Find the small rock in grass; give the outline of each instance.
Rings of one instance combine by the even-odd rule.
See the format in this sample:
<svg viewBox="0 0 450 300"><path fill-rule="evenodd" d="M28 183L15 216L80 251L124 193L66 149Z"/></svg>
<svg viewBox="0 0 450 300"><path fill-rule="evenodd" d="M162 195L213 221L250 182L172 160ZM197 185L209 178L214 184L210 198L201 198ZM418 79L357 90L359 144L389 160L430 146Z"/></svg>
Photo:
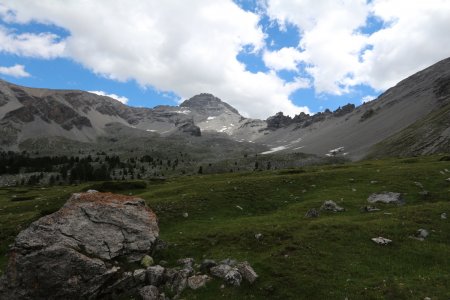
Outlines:
<svg viewBox="0 0 450 300"><path fill-rule="evenodd" d="M139 293L143 300L155 300L160 299L159 291L157 287L152 285L147 285L149 286L145 286L140 289L139 288Z"/></svg>
<svg viewBox="0 0 450 300"><path fill-rule="evenodd" d="M152 266L147 268L146 270L147 280L150 285L158 286L162 283L164 278L165 268L159 265L155 265L157 266Z"/></svg>
<svg viewBox="0 0 450 300"><path fill-rule="evenodd" d="M341 212L345 210L345 209L339 206L332 200L326 200L321 207L321 210L326 210L336 212Z"/></svg>
<svg viewBox="0 0 450 300"><path fill-rule="evenodd" d="M387 245L393 242L392 241L392 240L382 237L375 237L377 238L372 238L372 241L380 245Z"/></svg>
<svg viewBox="0 0 450 300"><path fill-rule="evenodd" d="M241 209L239 210L243 210L243 208L241 206L237 205L236 204L236 208Z"/></svg>
<svg viewBox="0 0 450 300"><path fill-rule="evenodd" d="M242 276L240 272L235 268L232 268L225 276L225 281L229 284L235 286L240 286L240 285L242 281Z"/></svg>
<svg viewBox="0 0 450 300"><path fill-rule="evenodd" d="M98 193L98 191L93 189L90 189L85 192L87 193Z"/></svg>
<svg viewBox="0 0 450 300"><path fill-rule="evenodd" d="M253 283L258 277L258 276L254 270L248 262L245 261L237 264L237 268L241 274L243 278L247 280L249 283Z"/></svg>
<svg viewBox="0 0 450 300"><path fill-rule="evenodd" d="M424 190L418 193L420 194L418 195L427 196L429 195L429 192L426 190Z"/></svg>
<svg viewBox="0 0 450 300"><path fill-rule="evenodd" d="M372 181L369 183L374 184L378 183L378 181Z"/></svg>
<svg viewBox="0 0 450 300"><path fill-rule="evenodd" d="M369 212L380 211L380 209L376 207L372 206L364 206L362 209L363 212Z"/></svg>
<svg viewBox="0 0 450 300"><path fill-rule="evenodd" d="M401 205L399 204L404 204L404 201L401 193L387 192L383 192L381 193L374 193L369 196L367 200L370 203L377 203L379 202L389 204L396 204Z"/></svg>
<svg viewBox="0 0 450 300"><path fill-rule="evenodd" d="M450 182L450 178L447 178L446 181L449 182Z"/></svg>
<svg viewBox="0 0 450 300"><path fill-rule="evenodd" d="M426 229L419 229L414 236L410 236L410 237L418 240L423 241L428 237L429 233Z"/></svg>
<svg viewBox="0 0 450 300"><path fill-rule="evenodd" d="M255 239L259 240L258 241L262 239L263 238L263 234L259 233L256 233L255 235Z"/></svg>
<svg viewBox="0 0 450 300"><path fill-rule="evenodd" d="M442 213L441 215L441 219L447 219L447 214L446 213Z"/></svg>
<svg viewBox="0 0 450 300"><path fill-rule="evenodd" d="M414 182L414 184L418 187L423 189L423 187L422 183L418 182Z"/></svg>
<svg viewBox="0 0 450 300"><path fill-rule="evenodd" d="M205 286L207 282L211 280L211 278L207 275L194 275L196 276L192 276L187 279L187 284L191 289L195 290L197 289Z"/></svg>
<svg viewBox="0 0 450 300"><path fill-rule="evenodd" d="M310 218L315 218L319 217L319 213L315 208L311 208L313 209L310 209L306 212L305 217Z"/></svg>
<svg viewBox="0 0 450 300"><path fill-rule="evenodd" d="M186 218L190 215L186 212L185 212L181 215L185 218Z"/></svg>

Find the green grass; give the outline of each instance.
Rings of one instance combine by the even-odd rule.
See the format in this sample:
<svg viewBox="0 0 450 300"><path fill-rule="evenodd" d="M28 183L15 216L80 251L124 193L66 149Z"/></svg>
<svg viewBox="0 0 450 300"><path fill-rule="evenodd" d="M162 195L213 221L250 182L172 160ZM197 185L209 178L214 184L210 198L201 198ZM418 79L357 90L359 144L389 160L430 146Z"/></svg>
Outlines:
<svg viewBox="0 0 450 300"><path fill-rule="evenodd" d="M439 161L439 155L421 158L393 159L337 165L306 167L301 169L183 177L149 183L146 189L120 191L126 194L132 193L143 198L159 217L161 238L169 243L169 248L155 255L156 261L163 259L173 263L180 257L193 257L198 261L204 258L223 259L229 257L250 262L260 277L254 285L243 284L240 288L227 287L221 290L219 281L210 282L206 288L195 291L185 291L183 297L188 299L346 299L421 299L428 297L435 299L450 299L450 219L441 220L440 214L446 212L450 216L450 183L444 180L450 176L444 169L450 170L450 161ZM71 192L84 189L85 185L78 186L23 190L18 188L0 189L1 267L5 266L6 246L20 230L44 213L53 211L63 204ZM366 198L372 193L384 191L405 193L406 206L376 205L383 210L373 213L361 213L360 208L367 204ZM333 200L346 209L343 213L322 213L318 219L308 219L303 216L309 208L318 208L326 200ZM423 242L408 238L420 228L430 230L430 236ZM392 244L384 247L376 245L369 239L381 235L393 240ZM419 181L429 193L426 197L419 194L421 189L414 183ZM12 195L30 200L12 201ZM253 236L262 232L263 238L259 241ZM183 212L190 214L187 218L182 217Z"/></svg>

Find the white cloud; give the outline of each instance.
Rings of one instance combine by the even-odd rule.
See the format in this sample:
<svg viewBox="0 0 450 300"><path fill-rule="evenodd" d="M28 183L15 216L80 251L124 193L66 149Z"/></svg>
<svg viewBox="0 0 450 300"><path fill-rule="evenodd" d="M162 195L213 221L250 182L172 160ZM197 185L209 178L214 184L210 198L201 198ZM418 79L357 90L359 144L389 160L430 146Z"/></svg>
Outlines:
<svg viewBox="0 0 450 300"><path fill-rule="evenodd" d="M34 57L48 59L57 57L62 55L64 51L65 45L63 41L58 41L58 38L55 34L47 33L34 34L30 33L17 34L2 27L0 27L0 52L4 52L30 57Z"/></svg>
<svg viewBox="0 0 450 300"><path fill-rule="evenodd" d="M267 14L283 28L287 22L298 27L300 32L300 42L298 46L301 53L302 61L311 66L305 69L314 79L314 85L317 92L341 94L351 91L352 87L361 84L366 84L378 90L383 90L395 84L406 77L450 55L450 0L374 0L370 2L365 0L348 0L344 1L326 0L321 1L311 0L267 0ZM370 16L381 19L385 27L371 34L363 34L361 31Z"/></svg>
<svg viewBox="0 0 450 300"><path fill-rule="evenodd" d="M187 98L201 92L210 92L233 105L243 113L255 117L265 117L281 110L290 115L307 109L295 105L289 100L289 96L299 84L288 84L273 73L250 73L237 58L239 52L250 47L255 53L264 49L265 35L259 25L260 16L254 13L245 11L231 0L197 0L185 1L169 0L162 2L158 0L129 2L116 0L81 1L75 0L58 1L46 0L37 1L31 0L3 0L4 4L15 13L8 12L10 21L26 23L32 21L54 24L67 30L70 34L64 41L64 54L97 73L112 79L123 81L134 79L143 86L151 86L160 91L172 91L182 98Z"/></svg>
<svg viewBox="0 0 450 300"><path fill-rule="evenodd" d="M264 62L266 66L272 69L277 70L286 70L297 71L297 64L302 60L303 56L301 52L296 49L292 47L284 47L279 50L275 51L265 51L263 57Z"/></svg>
<svg viewBox="0 0 450 300"><path fill-rule="evenodd" d="M374 100L378 97L376 96L371 95L367 95L361 98L361 103L366 103Z"/></svg>
<svg viewBox="0 0 450 300"><path fill-rule="evenodd" d="M119 96L115 94L109 94L103 91L89 91L89 92L97 95L109 97L114 99L124 104L127 104L129 100L129 99L123 96Z"/></svg>
<svg viewBox="0 0 450 300"><path fill-rule="evenodd" d="M417 0L399 0L395 1L375 0L372 6L373 14L391 25L371 35L368 42L372 45L374 49L366 50L363 55L363 62L360 69L355 72L357 77L377 89L384 90L394 85L402 79L440 60L450 56L450 1L444 0L429 0L425 1Z"/></svg>
<svg viewBox="0 0 450 300"><path fill-rule="evenodd" d="M9 67L0 66L0 74L6 75L18 78L32 76L24 69L26 68L22 65L16 64L16 65Z"/></svg>

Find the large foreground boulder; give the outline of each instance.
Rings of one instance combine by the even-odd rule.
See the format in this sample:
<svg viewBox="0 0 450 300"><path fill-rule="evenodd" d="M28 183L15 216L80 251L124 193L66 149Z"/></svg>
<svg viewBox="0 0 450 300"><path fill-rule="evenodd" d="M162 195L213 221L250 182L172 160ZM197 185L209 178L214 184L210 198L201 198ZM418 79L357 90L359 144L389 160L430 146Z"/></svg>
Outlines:
<svg viewBox="0 0 450 300"><path fill-rule="evenodd" d="M156 215L147 207L141 198L91 191L87 193L74 194L60 210L33 223L18 235L10 251L8 266L4 276L0 281L0 299L94 299L98 297L105 297L104 290L124 275L121 263L138 261L153 250L159 234L159 230Z"/></svg>

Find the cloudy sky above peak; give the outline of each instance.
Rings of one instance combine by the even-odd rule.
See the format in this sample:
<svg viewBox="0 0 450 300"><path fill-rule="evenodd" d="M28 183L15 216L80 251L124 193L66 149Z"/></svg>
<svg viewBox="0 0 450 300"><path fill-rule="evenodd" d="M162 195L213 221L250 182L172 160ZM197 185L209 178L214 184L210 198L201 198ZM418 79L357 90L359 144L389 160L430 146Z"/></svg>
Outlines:
<svg viewBox="0 0 450 300"><path fill-rule="evenodd" d="M349 102L359 104L375 97L404 78L450 55L450 1L446 0L255 0L168 0L164 1L154 0L0 0L0 77L11 82L29 86L94 91L98 94L111 96L128 105L152 107L161 104L176 105L180 101L202 92L212 93L235 107L243 114L250 117L265 118L279 111L292 115L302 112L317 112L326 108L334 109Z"/></svg>

